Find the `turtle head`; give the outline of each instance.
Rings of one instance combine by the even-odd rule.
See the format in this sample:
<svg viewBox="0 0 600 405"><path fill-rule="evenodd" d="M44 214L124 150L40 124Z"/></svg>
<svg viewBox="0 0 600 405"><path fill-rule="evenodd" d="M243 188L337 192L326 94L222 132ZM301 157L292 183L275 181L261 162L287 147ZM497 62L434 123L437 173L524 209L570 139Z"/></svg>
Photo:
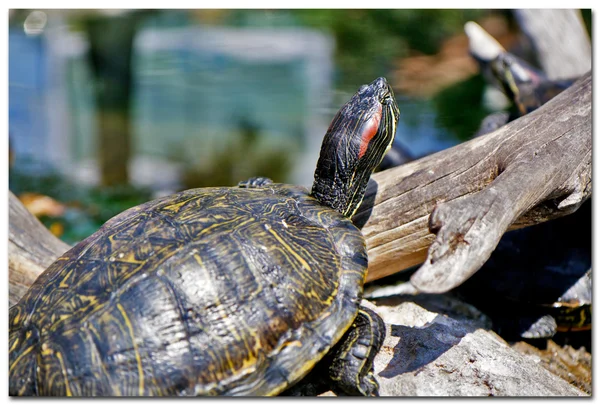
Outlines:
<svg viewBox="0 0 600 405"><path fill-rule="evenodd" d="M535 98L535 89L543 79L541 74L521 60L509 53L501 53L499 56L490 62L490 66L492 74L498 82L500 88L508 98L512 100L519 111L520 115L524 115L532 109L538 107Z"/></svg>
<svg viewBox="0 0 600 405"><path fill-rule="evenodd" d="M378 78L370 84L362 86L356 94L338 111L325 135L315 173L311 195L324 204L340 212L348 217L352 216L362 201L371 174L380 163L393 142L399 115L399 110L392 89L384 78Z"/></svg>

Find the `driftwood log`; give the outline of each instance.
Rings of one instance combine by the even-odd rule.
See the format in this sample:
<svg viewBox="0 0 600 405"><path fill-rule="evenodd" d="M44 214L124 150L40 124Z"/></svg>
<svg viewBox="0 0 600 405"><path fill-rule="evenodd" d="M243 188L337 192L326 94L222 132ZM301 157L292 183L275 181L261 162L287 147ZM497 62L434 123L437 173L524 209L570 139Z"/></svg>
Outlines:
<svg viewBox="0 0 600 405"><path fill-rule="evenodd" d="M370 262L368 280L374 280L425 262L412 278L413 284L422 291L444 292L461 283L481 267L506 231L538 223L573 212L591 195L591 155L592 147L591 98L592 80L589 72L570 88L536 111L489 134L402 166L374 174L362 206L354 217L366 237ZM10 214L9 251L10 300L13 304L46 266L67 250L68 246L58 240L30 215L12 194L9 198Z"/></svg>
<svg viewBox="0 0 600 405"><path fill-rule="evenodd" d="M57 258L63 253L68 250L69 246L61 241L48 231L34 216L29 213L25 207L13 194L9 192L9 242L8 246L9 266L9 305L16 303L38 276Z"/></svg>
<svg viewBox="0 0 600 405"><path fill-rule="evenodd" d="M423 266L413 275L411 281L417 289L427 292L446 292L467 279L487 260L503 234L508 230L531 225L574 212L591 194L591 155L592 149L591 98L592 80L589 72L568 89L539 109L489 134L410 163L373 175L364 203L353 219L360 224L367 241L370 263L368 280L374 280L424 262Z"/></svg>

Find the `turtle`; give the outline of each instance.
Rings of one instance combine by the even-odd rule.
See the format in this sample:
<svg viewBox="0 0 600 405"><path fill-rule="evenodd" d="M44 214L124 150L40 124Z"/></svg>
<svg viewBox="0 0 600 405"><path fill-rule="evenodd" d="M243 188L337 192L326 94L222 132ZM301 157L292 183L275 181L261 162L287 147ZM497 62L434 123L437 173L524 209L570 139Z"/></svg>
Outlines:
<svg viewBox="0 0 600 405"><path fill-rule="evenodd" d="M334 117L324 137L311 190L301 186L275 183L260 177L241 182L238 186L190 189L133 207L107 221L97 232L80 242L46 269L9 313L9 395L80 396L273 396L291 387L316 367L322 367L335 388L349 395L378 395L378 384L373 372L373 359L385 337L385 324L375 312L360 305L369 262L364 238L351 219L362 201L371 174L393 142L399 113L392 89L383 77L361 87ZM329 364L319 364L327 353Z"/></svg>
<svg viewBox="0 0 600 405"><path fill-rule="evenodd" d="M496 85L514 104L517 110L516 114L522 116L538 108L566 89L574 83L575 79L555 80L549 79L544 73L528 64L528 63L507 51L498 55L495 59L490 62L490 67L492 74L496 81Z"/></svg>
<svg viewBox="0 0 600 405"><path fill-rule="evenodd" d="M587 200L575 213L530 227L511 231L504 235L490 258L476 274L454 290L464 299L489 315L496 331L508 340L552 338L557 332L571 332L590 331L592 322L592 291L591 200Z"/></svg>
<svg viewBox="0 0 600 405"><path fill-rule="evenodd" d="M551 80L543 73L512 53L506 51L502 51L494 58L489 61L473 55L479 63L481 71L487 82L501 91L511 102L511 106L508 111L495 112L485 117L475 136L480 136L493 131L510 122L535 110L572 85L576 79Z"/></svg>

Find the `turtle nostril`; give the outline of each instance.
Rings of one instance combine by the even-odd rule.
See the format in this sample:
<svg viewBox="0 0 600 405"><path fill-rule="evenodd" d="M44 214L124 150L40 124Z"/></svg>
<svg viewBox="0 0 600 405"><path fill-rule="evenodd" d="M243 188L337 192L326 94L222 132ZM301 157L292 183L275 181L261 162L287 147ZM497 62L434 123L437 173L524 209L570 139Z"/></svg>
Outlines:
<svg viewBox="0 0 600 405"><path fill-rule="evenodd" d="M388 86L387 80L383 77L378 77L374 82L376 85L377 86L381 88L387 88Z"/></svg>

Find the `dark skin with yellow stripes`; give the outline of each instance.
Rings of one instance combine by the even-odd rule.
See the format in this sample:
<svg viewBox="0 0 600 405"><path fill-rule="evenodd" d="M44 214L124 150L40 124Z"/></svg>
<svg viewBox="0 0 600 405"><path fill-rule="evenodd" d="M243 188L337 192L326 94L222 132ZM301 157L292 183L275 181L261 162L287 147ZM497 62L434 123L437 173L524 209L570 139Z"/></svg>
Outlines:
<svg viewBox="0 0 600 405"><path fill-rule="evenodd" d="M492 76L497 81L497 85L502 91L514 104L516 116L522 116L538 108L567 88L575 81L573 80L550 80L540 71L532 67L524 61L506 51L489 63Z"/></svg>
<svg viewBox="0 0 600 405"><path fill-rule="evenodd" d="M487 81L499 89L512 103L508 111L497 112L486 117L482 123L476 135L480 136L493 131L510 122L535 110L566 89L572 84L575 80L550 80L543 72L539 71L511 53L503 52L491 61L479 60L482 71Z"/></svg>
<svg viewBox="0 0 600 405"><path fill-rule="evenodd" d="M311 191L257 177L234 187L191 189L134 207L109 220L101 229L61 256L36 281L9 313L9 395L76 396L190 396L213 395L268 396L280 394L300 381L324 359L333 385L348 395L378 395L378 385L373 372L373 359L385 338L385 327L376 313L360 306L368 265L365 239L350 218L362 201L369 177L393 141L399 114L390 85L382 77L363 87L338 112L325 136Z"/></svg>

